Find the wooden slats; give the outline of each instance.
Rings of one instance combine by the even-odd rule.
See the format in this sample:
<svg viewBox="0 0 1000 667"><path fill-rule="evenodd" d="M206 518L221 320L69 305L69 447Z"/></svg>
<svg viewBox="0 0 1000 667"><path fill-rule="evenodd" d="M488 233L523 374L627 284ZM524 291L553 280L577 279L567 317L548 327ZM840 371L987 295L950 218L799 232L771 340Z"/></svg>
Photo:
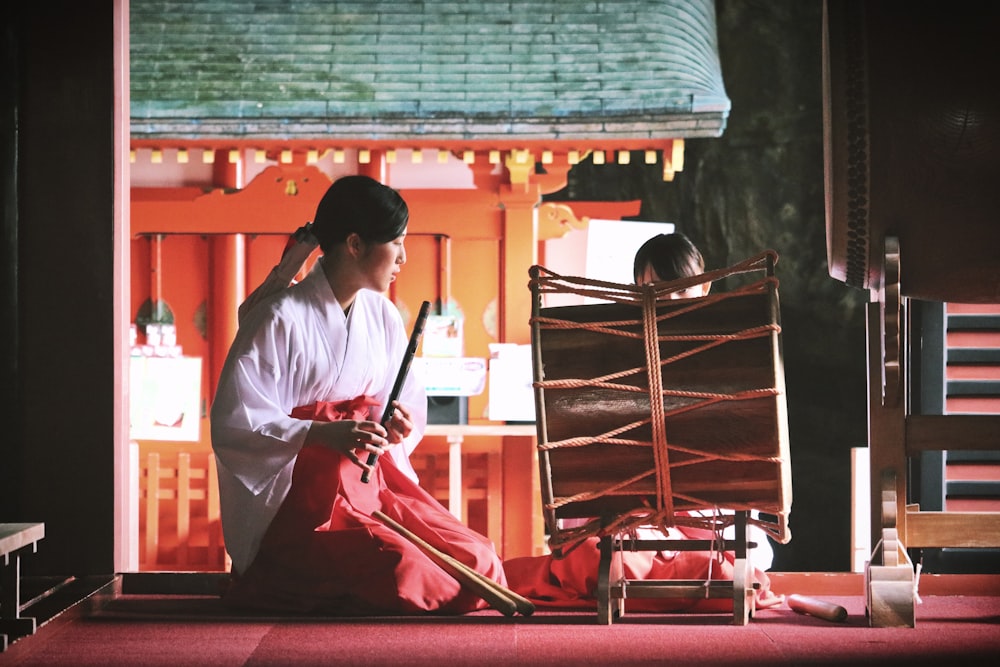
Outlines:
<svg viewBox="0 0 1000 667"><path fill-rule="evenodd" d="M178 454L176 504L177 545L176 562L181 569L186 569L189 564L188 551L188 543L190 536L191 492L191 458L189 453L183 452Z"/></svg>
<svg viewBox="0 0 1000 667"><path fill-rule="evenodd" d="M932 572L981 567L1000 546L1000 381L1000 304L949 304L944 304L943 319L939 320L936 310L924 320L929 327L922 356L931 384L924 393L931 411L943 410L943 415L907 415L905 426L907 456L921 455L922 475L921 503L928 508L921 512L916 504L907 508L905 543L908 548L925 548L922 559ZM946 334L943 339L938 339L935 327L943 324ZM942 376L938 377L938 363L945 362Z"/></svg>
<svg viewBox="0 0 1000 667"><path fill-rule="evenodd" d="M1000 315L1000 303L947 303L947 312L950 314L962 315L967 314L995 314Z"/></svg>
<svg viewBox="0 0 1000 667"><path fill-rule="evenodd" d="M947 336L947 346L950 348L1000 348L1000 330L990 329L969 329L957 330L949 329Z"/></svg>
<svg viewBox="0 0 1000 667"><path fill-rule="evenodd" d="M1000 413L1000 396L965 396L961 397L949 397L947 403L948 410L950 414L996 414Z"/></svg>
<svg viewBox="0 0 1000 667"><path fill-rule="evenodd" d="M947 378L949 382L954 381L996 381L1000 376L1000 363L980 363L974 365L970 364L966 365L950 364L947 369ZM1000 358L1000 354L998 354L996 358Z"/></svg>
<svg viewBox="0 0 1000 667"><path fill-rule="evenodd" d="M144 561L148 569L155 569L158 561L160 528L159 529L160 506L160 457L158 453L152 451L148 456L141 478L146 480L146 487L144 497L146 512L146 518L144 548Z"/></svg>
<svg viewBox="0 0 1000 667"><path fill-rule="evenodd" d="M978 450L995 450L1000 448L1000 415L907 415L906 420L906 454L912 456L922 451L939 451L951 449Z"/></svg>
<svg viewBox="0 0 1000 667"><path fill-rule="evenodd" d="M229 571L231 562L228 553L224 547L221 519L220 500L217 479L217 471L215 455L211 455L206 458L208 463L207 472L208 479L207 518L209 527L208 544L209 554L223 554L223 570Z"/></svg>
<svg viewBox="0 0 1000 667"><path fill-rule="evenodd" d="M219 571L227 570L230 562L224 547L220 515L220 507L215 458L210 452L196 451L147 451L141 459L140 483L143 520L140 525L140 570L174 570Z"/></svg>
<svg viewBox="0 0 1000 667"><path fill-rule="evenodd" d="M907 511L906 548L946 547L977 548L1000 547L1000 513L952 512L929 512Z"/></svg>

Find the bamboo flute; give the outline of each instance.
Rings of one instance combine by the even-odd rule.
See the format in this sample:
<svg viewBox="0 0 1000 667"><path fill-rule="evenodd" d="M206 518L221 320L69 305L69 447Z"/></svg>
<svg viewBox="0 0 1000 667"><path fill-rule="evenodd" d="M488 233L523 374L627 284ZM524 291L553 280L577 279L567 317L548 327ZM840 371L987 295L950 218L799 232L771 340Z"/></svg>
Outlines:
<svg viewBox="0 0 1000 667"><path fill-rule="evenodd" d="M417 316L412 332L392 389L386 403L380 423L383 427L389 422L395 410L393 403L398 400L413 359L416 353L429 311L430 303L425 300L422 304ZM370 452L366 462L368 466L374 466L377 462L378 455ZM370 480L371 472L370 468L362 472L361 481L367 484Z"/></svg>

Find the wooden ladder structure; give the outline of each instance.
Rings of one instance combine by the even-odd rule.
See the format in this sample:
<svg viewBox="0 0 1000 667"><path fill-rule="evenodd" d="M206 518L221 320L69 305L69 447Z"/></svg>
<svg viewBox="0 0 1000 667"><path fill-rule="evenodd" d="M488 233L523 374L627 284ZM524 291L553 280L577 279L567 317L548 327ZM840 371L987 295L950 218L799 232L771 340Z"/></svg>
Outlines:
<svg viewBox="0 0 1000 667"><path fill-rule="evenodd" d="M988 452L1000 449L1000 415L958 414L921 414L912 412L914 399L908 365L920 341L914 339L910 314L911 298L902 295L900 285L901 260L898 239L889 235L885 240L885 267L883 283L874 301L868 305L869 431L873 555L866 570L866 610L872 627L914 627L918 574L907 550L927 548L1000 548L1000 512L921 511L919 504L907 503L910 461L925 452L956 451Z"/></svg>

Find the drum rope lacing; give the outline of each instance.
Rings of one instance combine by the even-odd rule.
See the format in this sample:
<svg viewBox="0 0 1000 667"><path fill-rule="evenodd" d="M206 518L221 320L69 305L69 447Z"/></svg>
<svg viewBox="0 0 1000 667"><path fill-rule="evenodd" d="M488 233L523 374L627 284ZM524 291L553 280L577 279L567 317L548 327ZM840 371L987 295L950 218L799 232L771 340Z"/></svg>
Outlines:
<svg viewBox="0 0 1000 667"><path fill-rule="evenodd" d="M539 451L596 444L653 447L654 468L602 488L552 500L544 505L549 512L568 504L616 495L634 495L626 490L640 480L655 474L657 506L633 510L611 520L595 518L580 526L558 531L550 537L550 546L568 551L591 536L627 533L642 527L684 526L711 529L717 534L735 522L734 516L713 511L710 516L674 511L674 498L708 509L714 508L713 502L673 491L670 469L717 460L783 462L780 457L765 457L746 454L723 454L669 444L665 426L669 417L724 401L750 400L779 394L778 387L764 387L729 393L701 392L663 388L662 368L677 361L730 342L770 336L781 330L777 322L726 333L687 335L659 335L657 326L663 320L680 316L724 300L777 288L777 279L771 275L727 291L692 299L689 304L658 315L657 309L672 293L697 285L736 275L764 270L778 258L775 252L767 251L733 266L678 280L635 286L557 274L547 270L533 274L531 286L535 294L569 293L642 308L642 332L625 329L639 323L635 319L582 323L547 317L532 317L531 324L542 329L582 329L610 335L644 340L646 366L624 370L590 379L575 378L536 381L533 387L553 390L591 387L629 392L649 392L650 417L599 434L538 443ZM785 516L779 516L777 523L753 517L747 519L780 542L787 542ZM660 344L667 341L702 342L692 348L666 358L660 358ZM647 368L660 368L662 373L648 373L648 387L634 386L615 381L645 372ZM647 424L651 426L652 442L617 436ZM692 403L667 410L663 402L666 396L695 399ZM692 455L688 460L671 462L670 450ZM747 505L729 507L733 510L752 510L757 508Z"/></svg>

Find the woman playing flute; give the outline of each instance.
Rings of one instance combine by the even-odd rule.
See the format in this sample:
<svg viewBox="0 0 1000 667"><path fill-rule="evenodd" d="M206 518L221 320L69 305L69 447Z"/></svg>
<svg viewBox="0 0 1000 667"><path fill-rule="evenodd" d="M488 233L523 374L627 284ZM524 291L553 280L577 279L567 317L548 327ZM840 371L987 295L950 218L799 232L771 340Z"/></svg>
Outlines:
<svg viewBox="0 0 1000 667"><path fill-rule="evenodd" d="M211 411L212 445L218 461L224 539L233 562L233 577L224 599L233 606L274 611L335 614L463 613L486 607L486 602L452 578L409 541L371 516L380 511L417 533L421 539L499 583L506 583L501 563L488 539L466 528L420 487L408 457L421 438L426 422L426 398L419 378L408 376L393 410L384 410L409 339L397 308L383 295L404 265L408 207L396 191L364 176L346 176L332 184L318 206L311 230L323 253L305 279L246 308L222 372ZM392 416L382 426L379 420L384 411ZM377 456L376 466L366 463L370 454ZM360 480L366 470L372 476L366 484Z"/></svg>

